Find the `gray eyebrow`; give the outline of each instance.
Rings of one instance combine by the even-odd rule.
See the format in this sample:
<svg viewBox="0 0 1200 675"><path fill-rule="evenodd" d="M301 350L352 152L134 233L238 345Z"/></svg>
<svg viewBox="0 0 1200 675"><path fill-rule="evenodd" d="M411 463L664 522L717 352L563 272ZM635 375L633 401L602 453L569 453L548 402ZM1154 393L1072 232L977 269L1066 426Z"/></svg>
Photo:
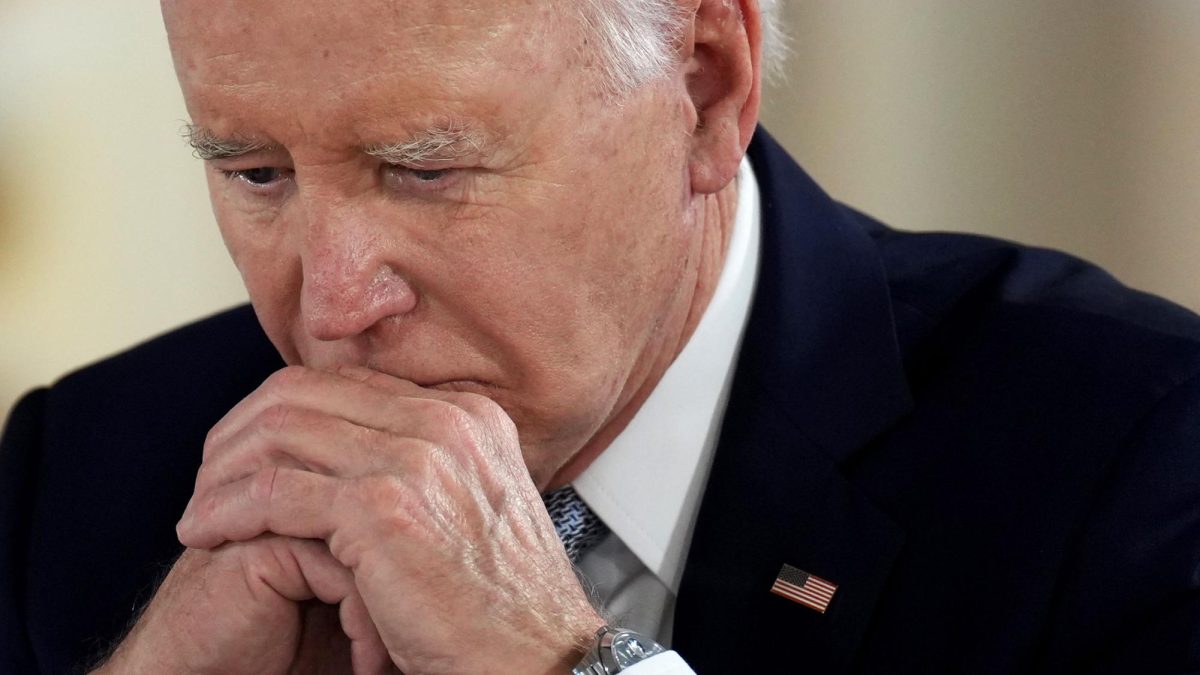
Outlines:
<svg viewBox="0 0 1200 675"><path fill-rule="evenodd" d="M367 154L392 164L416 164L427 162L452 161L482 150L485 144L483 134L464 125L458 124L431 128L406 141L396 143L371 145L364 149ZM260 140L240 138L222 138L204 127L194 124L186 124L180 132L193 150L194 156L205 161L234 158L255 152L275 148L274 144Z"/></svg>
<svg viewBox="0 0 1200 675"><path fill-rule="evenodd" d="M186 124L181 131L183 137L193 149L193 154L198 158L206 161L211 160L234 158L262 150L273 148L273 144L259 140L236 138L221 138L206 128L193 124Z"/></svg>
<svg viewBox="0 0 1200 675"><path fill-rule="evenodd" d="M364 150L367 154L389 163L403 165L430 162L451 161L481 151L485 143L484 135L467 126L458 124L430 128L408 140L402 142L369 146Z"/></svg>

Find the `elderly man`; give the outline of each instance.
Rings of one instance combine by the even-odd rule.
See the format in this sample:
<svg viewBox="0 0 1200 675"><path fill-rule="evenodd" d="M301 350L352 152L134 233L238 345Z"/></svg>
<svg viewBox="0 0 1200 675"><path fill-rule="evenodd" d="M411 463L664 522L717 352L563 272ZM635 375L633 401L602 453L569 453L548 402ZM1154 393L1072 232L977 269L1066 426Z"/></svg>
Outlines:
<svg viewBox="0 0 1200 675"><path fill-rule="evenodd" d="M1094 268L1065 256L967 236L898 234L827 198L757 126L763 35L772 31L770 5L749 0L644 0L295 3L163 0L165 23L218 223L253 304L180 330L31 394L12 413L1 452L0 666L7 674L96 666L104 673L404 673L1183 672L1200 668L1200 321L1183 310L1123 288Z"/></svg>

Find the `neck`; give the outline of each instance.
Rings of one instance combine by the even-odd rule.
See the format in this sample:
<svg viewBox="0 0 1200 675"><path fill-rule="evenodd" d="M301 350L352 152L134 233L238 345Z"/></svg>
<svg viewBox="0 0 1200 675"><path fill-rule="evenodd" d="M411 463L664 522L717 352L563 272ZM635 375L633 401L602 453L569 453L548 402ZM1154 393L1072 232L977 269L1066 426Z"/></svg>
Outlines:
<svg viewBox="0 0 1200 675"><path fill-rule="evenodd" d="M615 411L579 452L575 455L541 488L545 491L568 484L581 474L613 441L627 426L692 336L714 295L725 261L735 222L738 196L737 184L735 180L717 193L699 198L693 208L693 214L701 232L691 260L695 261L685 271L687 294L682 294L675 305L683 310L675 312L672 319L664 324L661 338L633 371L623 396Z"/></svg>

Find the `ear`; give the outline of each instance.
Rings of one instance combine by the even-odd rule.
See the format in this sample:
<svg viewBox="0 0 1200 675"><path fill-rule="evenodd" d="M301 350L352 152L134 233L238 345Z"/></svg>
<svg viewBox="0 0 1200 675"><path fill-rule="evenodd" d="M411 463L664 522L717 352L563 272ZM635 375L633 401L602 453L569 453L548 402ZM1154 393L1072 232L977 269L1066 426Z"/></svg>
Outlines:
<svg viewBox="0 0 1200 675"><path fill-rule="evenodd" d="M692 0L696 8L682 46L686 56L684 71L695 126L691 141L689 169L693 191L702 194L716 193L733 180L757 123L761 91L761 16L757 0Z"/></svg>

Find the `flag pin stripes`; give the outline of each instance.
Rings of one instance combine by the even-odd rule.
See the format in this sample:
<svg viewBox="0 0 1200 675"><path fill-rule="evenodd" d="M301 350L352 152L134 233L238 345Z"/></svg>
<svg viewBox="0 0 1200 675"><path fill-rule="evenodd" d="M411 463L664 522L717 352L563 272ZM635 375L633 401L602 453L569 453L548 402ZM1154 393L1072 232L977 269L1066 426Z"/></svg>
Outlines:
<svg viewBox="0 0 1200 675"><path fill-rule="evenodd" d="M828 581L792 566L784 564L781 569L770 590L775 594L824 614L838 587L839 586Z"/></svg>

